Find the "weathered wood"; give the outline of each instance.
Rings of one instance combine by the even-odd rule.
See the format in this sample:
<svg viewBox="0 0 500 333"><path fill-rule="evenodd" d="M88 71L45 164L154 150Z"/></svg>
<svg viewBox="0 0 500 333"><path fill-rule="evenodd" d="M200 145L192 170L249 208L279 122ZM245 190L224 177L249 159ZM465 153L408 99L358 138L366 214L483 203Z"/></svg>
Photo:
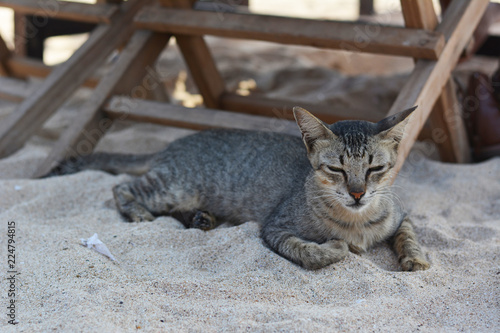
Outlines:
<svg viewBox="0 0 500 333"><path fill-rule="evenodd" d="M102 111L103 106L112 94L118 93L141 97L149 91L153 91L158 83L147 78L148 70L153 64L168 42L168 35L144 31L136 31L112 68L101 80L97 86L93 95L82 106L68 129L62 134L45 160L36 171L34 177L38 177L46 174L61 161L67 158L76 158L90 154L97 143L111 125L112 121L106 118Z"/></svg>
<svg viewBox="0 0 500 333"><path fill-rule="evenodd" d="M333 21L326 21L259 15L252 15L229 13L225 13L222 21L217 13L165 8L145 7L135 18L136 27L157 31L185 35L210 35L233 38L253 39L286 44L293 44L353 51L377 53L389 55L409 56L417 58L437 59L441 52L444 44L444 37L438 32L416 29L407 29L400 27L392 27L369 23L357 23Z"/></svg>
<svg viewBox="0 0 500 333"><path fill-rule="evenodd" d="M14 47L13 54L21 56L26 56L27 52L27 46L25 34L26 34L26 29L27 25L26 18L23 14L21 14L14 12Z"/></svg>
<svg viewBox="0 0 500 333"><path fill-rule="evenodd" d="M199 91L203 98L204 105L209 108L220 108L220 98L225 89L225 84L218 70L211 54L203 38L199 36L190 36L176 35L177 43L183 55L185 61L188 66L191 75Z"/></svg>
<svg viewBox="0 0 500 333"><path fill-rule="evenodd" d="M445 13L442 21L438 26L436 30L444 34L447 42L438 61L418 60L414 70L398 95L388 114L392 115L414 105L419 105L418 109L411 118L405 132L405 136L400 145L400 152L396 170L400 169L409 153L422 127L429 116L433 106L441 93L450 76L452 70L457 63L462 49L465 47L487 6L488 0L465 0L461 1L453 1Z"/></svg>
<svg viewBox="0 0 500 333"><path fill-rule="evenodd" d="M470 158L470 148L467 141L467 136L464 124L460 117L461 112L461 108L456 96L455 89L453 82L450 79L445 86L442 93L438 98L429 117L433 130L434 135L433 140L437 144L442 162L467 162ZM434 30L438 24L438 20L431 0L401 0L402 9L406 26L410 28L422 28L430 30Z"/></svg>
<svg viewBox="0 0 500 333"><path fill-rule="evenodd" d="M330 106L318 105L290 100L282 100L260 96L243 96L232 93L226 93L222 95L221 102L222 109L232 111L265 116L292 120L294 119L292 110L294 106L299 106L308 110L322 120L328 123L332 123L341 120L351 120L358 119L367 120L375 122L381 120L385 115L380 113L372 112L368 113L364 112L355 112L351 110L345 110L341 108L335 109Z"/></svg>
<svg viewBox="0 0 500 333"><path fill-rule="evenodd" d="M113 15L117 13L118 9L118 6L109 4L90 4L66 1L46 0L0 0L0 6L13 9L15 12L24 15L34 15L42 17L58 18L83 22L96 23L110 23Z"/></svg>
<svg viewBox="0 0 500 333"><path fill-rule="evenodd" d="M18 150L28 139L86 79L114 49L129 37L132 29L132 18L142 5L147 4L148 1L131 0L123 4L123 8L120 13L114 16L113 21L110 25L98 25L89 38L67 61L54 69L37 91L29 98L23 101L17 110L0 123L0 157L4 157Z"/></svg>
<svg viewBox="0 0 500 333"><path fill-rule="evenodd" d="M464 123L462 116L463 112L462 107L456 96L456 88L453 80L448 80L441 94L437 100L429 117L431 126L432 140L437 144L442 162L447 162L466 163L471 161L471 151Z"/></svg>
<svg viewBox="0 0 500 333"><path fill-rule="evenodd" d="M189 36L180 34L175 36L178 44L191 75L199 91L203 98L204 106L211 108L220 108L220 98L225 89L225 84L217 68L212 56L204 39L200 36ZM194 0L162 0L161 5L169 7L187 9L188 12L196 12L191 9L196 1ZM160 10L161 8L151 7Z"/></svg>
<svg viewBox="0 0 500 333"><path fill-rule="evenodd" d="M235 128L252 130L271 131L279 132L294 135L300 135L297 125L293 121L282 119L273 119L261 116L241 114L227 111L199 108L189 108L150 101L142 100L136 100L120 96L114 96L105 108L106 115L112 119L125 119L133 121L146 122L170 126L183 127L198 130L213 128Z"/></svg>
<svg viewBox="0 0 500 333"><path fill-rule="evenodd" d="M10 51L1 35L0 36L0 75L4 75L5 76L10 75L10 69L7 62L8 60L12 55L11 51Z"/></svg>
<svg viewBox="0 0 500 333"><path fill-rule="evenodd" d="M435 29L438 24L438 19L434 9L432 1L426 0L401 0L401 5L406 27L410 28L419 29L424 29L432 31Z"/></svg>
<svg viewBox="0 0 500 333"><path fill-rule="evenodd" d="M13 77L24 79L30 77L37 77L44 78L48 76L55 68L55 67L45 65L41 60L34 59L15 55L8 59L7 64ZM99 81L98 77L91 76L83 82L83 86L93 88L97 85Z"/></svg>

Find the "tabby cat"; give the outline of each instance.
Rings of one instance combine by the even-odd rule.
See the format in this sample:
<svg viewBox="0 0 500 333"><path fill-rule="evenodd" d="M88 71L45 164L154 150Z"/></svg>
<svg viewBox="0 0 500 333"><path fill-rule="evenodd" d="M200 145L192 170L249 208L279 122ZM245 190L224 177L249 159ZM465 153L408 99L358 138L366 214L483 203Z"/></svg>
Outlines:
<svg viewBox="0 0 500 333"><path fill-rule="evenodd" d="M398 255L403 271L425 270L430 266L423 255L409 217L402 211L391 191L391 179L405 125L414 107L376 123L364 121L341 121L329 126L304 109L295 107L294 116L302 134L301 138L275 133L238 130L208 130L173 141L164 151L150 155L94 154L75 163L65 162L49 175L68 173L84 169L98 169L113 173L126 173L141 175L130 182L119 184L112 189L119 212L129 221L150 221L161 215L172 215L182 221L186 226L209 230L223 221L238 224L254 220L261 224L261 235L265 244L278 254L307 269L318 269L342 260L351 251L358 254L378 242L389 241Z"/></svg>

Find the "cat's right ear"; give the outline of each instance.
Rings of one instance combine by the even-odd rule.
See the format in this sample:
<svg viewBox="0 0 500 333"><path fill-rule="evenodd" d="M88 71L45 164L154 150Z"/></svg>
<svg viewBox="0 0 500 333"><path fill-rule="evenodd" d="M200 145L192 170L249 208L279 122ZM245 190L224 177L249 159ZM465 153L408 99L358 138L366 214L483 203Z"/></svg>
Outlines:
<svg viewBox="0 0 500 333"><path fill-rule="evenodd" d="M316 141L321 140L326 140L335 138L335 136L331 130L319 119L314 116L306 110L300 107L294 107L293 110L294 116L302 134L302 139L307 149L308 153L311 152Z"/></svg>

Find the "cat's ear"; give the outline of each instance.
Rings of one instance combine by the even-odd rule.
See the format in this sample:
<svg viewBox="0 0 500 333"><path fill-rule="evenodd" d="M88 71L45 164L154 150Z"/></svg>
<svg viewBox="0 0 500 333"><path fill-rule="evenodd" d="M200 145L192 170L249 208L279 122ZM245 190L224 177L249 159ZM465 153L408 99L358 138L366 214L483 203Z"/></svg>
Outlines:
<svg viewBox="0 0 500 333"><path fill-rule="evenodd" d="M306 110L302 108L298 107L294 107L293 110L294 116L302 134L302 139L308 151L311 152L315 142L319 140L326 140L335 138L335 136L331 130L319 119L314 116Z"/></svg>
<svg viewBox="0 0 500 333"><path fill-rule="evenodd" d="M405 110L394 115L388 117L378 122L377 125L378 136L384 139L388 139L393 140L396 144L396 149L402 139L404 132L404 130L409 120L412 113L418 106L413 107Z"/></svg>

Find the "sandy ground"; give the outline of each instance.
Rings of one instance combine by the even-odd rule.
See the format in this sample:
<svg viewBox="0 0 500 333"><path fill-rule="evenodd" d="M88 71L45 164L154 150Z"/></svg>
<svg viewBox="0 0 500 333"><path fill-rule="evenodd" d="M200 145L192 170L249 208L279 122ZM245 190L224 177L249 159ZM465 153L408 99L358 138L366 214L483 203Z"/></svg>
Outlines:
<svg viewBox="0 0 500 333"><path fill-rule="evenodd" d="M435 154L435 148L430 142L418 143L396 181L395 190L415 223L417 233L432 268L423 272L401 272L396 257L387 245L382 244L361 255L350 254L345 260L319 271L306 271L268 250L259 239L259 225L251 221L236 227L224 226L209 232L185 228L173 218L163 217L148 223L125 223L115 209L110 188L128 179L127 175L115 176L96 171L40 180L28 179L49 151L50 146L71 120L91 91L81 89L19 152L0 160L0 256L3 261L0 280L7 278L7 230L9 221L15 221L16 259L16 318L18 326L9 325L5 313L0 326L2 332L88 331L119 332L138 330L214 332L223 331L352 331L499 332L500 326L500 157L475 165L451 165L428 159ZM399 58L356 56L302 48L272 47L264 43L244 45L211 40L222 73L231 89L243 88L240 82L255 82L256 88L249 88L251 93L280 97L292 96L299 100L355 110L369 109L377 114L386 112L411 68L411 60ZM152 125L120 122L99 143L98 150L105 151L141 153L157 151L173 140L192 131ZM158 68L171 92L179 80L188 88L179 95L196 103L196 93L189 80L185 82L178 76L183 67L173 47L163 54ZM116 258L115 262L81 245L80 238L90 238L96 232ZM491 73L496 63L481 58L463 66L457 77L464 77L474 67ZM1 293L1 306L6 314L8 284L4 281ZM0 104L0 120L15 109L15 105Z"/></svg>
<svg viewBox="0 0 500 333"><path fill-rule="evenodd" d="M5 232L9 221L16 221L17 319L20 323L15 330L25 332L57 330L117 332L141 329L148 331L350 331L457 331L494 332L499 330L500 222L500 158L476 165L453 165L427 160L416 153L396 181L397 192L415 222L417 233L432 267L426 272L401 272L396 257L386 245L382 244L359 256L352 254L338 264L316 271L307 271L296 266L264 247L259 238L259 224L250 221L238 227L224 227L211 231L187 230L173 218L163 217L149 223L125 223L114 208L110 188L130 177L125 175L115 176L96 171L42 180L30 180L25 177L47 152L46 144L35 138L17 154L0 161L0 217L4 229L1 241L1 257L7 260ZM187 131L149 125L135 125L111 132L102 143L102 147L117 150L153 150ZM80 239L91 237L96 232L117 259L116 263L94 251L80 245ZM15 331L3 318L1 331ZM4 288L1 303L7 302Z"/></svg>

